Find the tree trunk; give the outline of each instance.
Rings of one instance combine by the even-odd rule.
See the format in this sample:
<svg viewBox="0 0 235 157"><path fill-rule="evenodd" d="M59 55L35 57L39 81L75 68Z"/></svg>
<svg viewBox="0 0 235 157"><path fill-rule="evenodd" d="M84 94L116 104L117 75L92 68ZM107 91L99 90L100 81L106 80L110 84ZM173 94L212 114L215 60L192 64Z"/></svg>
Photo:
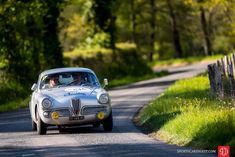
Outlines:
<svg viewBox="0 0 235 157"><path fill-rule="evenodd" d="M207 21L206 20L205 11L203 7L200 7L200 12L201 20L200 18L202 30L203 31L204 41L204 53L207 57L207 55L212 55L211 46L210 35L208 29Z"/></svg>
<svg viewBox="0 0 235 157"><path fill-rule="evenodd" d="M172 1L171 0L167 0L168 10L169 8L169 13L171 18L172 24L172 34L174 46L176 52L176 56L177 58L181 58L182 56L182 49L180 40L180 36L179 31L177 25L177 21L174 9L172 5Z"/></svg>
<svg viewBox="0 0 235 157"><path fill-rule="evenodd" d="M112 60L115 61L116 61L116 55L117 57L116 52L116 45L115 47L116 39L116 35L115 37L116 30L116 26L115 22L116 20L116 16L112 15L111 20L110 26L108 27L110 27L109 31L110 37L110 44L112 51Z"/></svg>
<svg viewBox="0 0 235 157"><path fill-rule="evenodd" d="M153 61L154 47L155 38L155 34L156 22L155 24L156 16L156 11L155 0L150 0L151 12L151 23L150 21L151 27L150 42L150 50L148 55L148 59L150 62Z"/></svg>
<svg viewBox="0 0 235 157"><path fill-rule="evenodd" d="M135 5L135 0L130 0L131 8L131 18L132 32L132 41L137 45L135 46L139 45L137 44L136 29L136 24L137 26L136 22L136 18Z"/></svg>
<svg viewBox="0 0 235 157"><path fill-rule="evenodd" d="M44 55L46 62L46 68L52 68L59 67L63 66L63 59L62 50L58 36L58 18L60 14L60 9L58 5L62 2L60 1L55 2L52 0L47 0L45 2L49 9L48 8L47 13L43 18L44 25L46 30L43 35L44 49Z"/></svg>

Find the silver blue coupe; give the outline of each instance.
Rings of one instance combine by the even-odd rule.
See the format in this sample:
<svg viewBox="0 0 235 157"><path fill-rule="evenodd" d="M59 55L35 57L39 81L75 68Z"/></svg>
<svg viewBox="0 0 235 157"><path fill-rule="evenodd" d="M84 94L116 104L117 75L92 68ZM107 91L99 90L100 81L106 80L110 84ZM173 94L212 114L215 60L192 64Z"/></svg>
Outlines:
<svg viewBox="0 0 235 157"><path fill-rule="evenodd" d="M46 70L40 74L37 83L34 83L32 87L33 92L31 98L29 105L32 122L32 129L36 131L40 135L46 134L48 126L57 125L60 132L62 128L69 126L76 126L80 125L91 124L95 127L99 127L101 123L105 131L112 131L113 125L112 111L110 98L108 93L101 86L95 74L92 70L85 68L58 68L56 69ZM108 85L108 80L104 78L104 86Z"/></svg>

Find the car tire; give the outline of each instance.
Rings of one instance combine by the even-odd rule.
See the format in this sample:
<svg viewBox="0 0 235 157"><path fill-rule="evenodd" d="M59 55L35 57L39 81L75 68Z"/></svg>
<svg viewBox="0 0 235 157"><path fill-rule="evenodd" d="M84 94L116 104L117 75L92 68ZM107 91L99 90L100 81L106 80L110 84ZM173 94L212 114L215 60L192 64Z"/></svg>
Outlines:
<svg viewBox="0 0 235 157"><path fill-rule="evenodd" d="M63 126L58 125L57 128L58 126L59 133L64 133L65 131L65 127Z"/></svg>
<svg viewBox="0 0 235 157"><path fill-rule="evenodd" d="M31 120L32 126L32 130L35 131L37 130L37 124L32 120L34 119Z"/></svg>
<svg viewBox="0 0 235 157"><path fill-rule="evenodd" d="M94 122L93 127L96 128L100 127L100 123L95 123Z"/></svg>
<svg viewBox="0 0 235 157"><path fill-rule="evenodd" d="M109 116L103 121L103 127L105 131L112 131L113 127L113 122L112 111Z"/></svg>
<svg viewBox="0 0 235 157"><path fill-rule="evenodd" d="M37 113L36 112L37 117L37 131L38 135L45 135L47 130L46 124L42 121L39 115L39 113L36 109Z"/></svg>

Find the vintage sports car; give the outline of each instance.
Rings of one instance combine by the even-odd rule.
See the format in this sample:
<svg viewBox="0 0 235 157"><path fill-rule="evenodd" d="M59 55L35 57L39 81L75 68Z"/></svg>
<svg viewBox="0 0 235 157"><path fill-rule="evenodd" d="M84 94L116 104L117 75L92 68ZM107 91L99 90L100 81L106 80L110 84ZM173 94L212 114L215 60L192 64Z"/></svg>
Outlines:
<svg viewBox="0 0 235 157"><path fill-rule="evenodd" d="M69 126L75 126L89 124L93 124L94 127L99 127L101 123L105 131L112 131L113 125L112 111L110 98L106 90L102 88L95 74L92 70L85 68L59 68L55 69L47 70L40 74L37 83L34 83L31 89L34 90L33 91L29 105L32 122L32 129L37 131L38 135L46 134L48 126L54 125L58 126L59 131L63 128ZM108 80L104 78L104 86L108 85Z"/></svg>

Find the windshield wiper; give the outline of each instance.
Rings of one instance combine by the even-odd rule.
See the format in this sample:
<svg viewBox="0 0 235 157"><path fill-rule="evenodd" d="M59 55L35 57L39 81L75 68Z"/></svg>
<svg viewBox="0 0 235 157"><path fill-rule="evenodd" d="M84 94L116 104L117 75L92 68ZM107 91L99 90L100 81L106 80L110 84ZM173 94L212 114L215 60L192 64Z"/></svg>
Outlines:
<svg viewBox="0 0 235 157"><path fill-rule="evenodd" d="M77 79L72 81L69 83L65 85L68 86L76 82L77 81L79 81Z"/></svg>

